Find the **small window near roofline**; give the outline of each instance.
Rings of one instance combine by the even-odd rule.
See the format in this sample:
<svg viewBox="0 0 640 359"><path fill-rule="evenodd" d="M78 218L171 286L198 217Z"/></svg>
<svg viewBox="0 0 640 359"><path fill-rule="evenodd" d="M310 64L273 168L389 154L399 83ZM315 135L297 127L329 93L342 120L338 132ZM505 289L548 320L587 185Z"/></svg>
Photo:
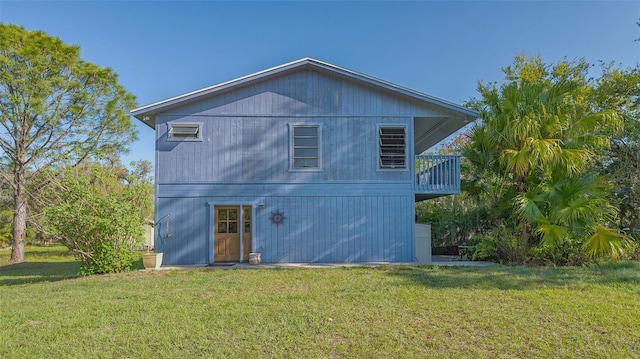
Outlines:
<svg viewBox="0 0 640 359"><path fill-rule="evenodd" d="M406 134L405 127L387 127L379 126L379 163L380 169L406 169Z"/></svg>
<svg viewBox="0 0 640 359"><path fill-rule="evenodd" d="M174 123L169 125L168 136L168 140L175 141L201 141L202 139L201 131L202 123Z"/></svg>

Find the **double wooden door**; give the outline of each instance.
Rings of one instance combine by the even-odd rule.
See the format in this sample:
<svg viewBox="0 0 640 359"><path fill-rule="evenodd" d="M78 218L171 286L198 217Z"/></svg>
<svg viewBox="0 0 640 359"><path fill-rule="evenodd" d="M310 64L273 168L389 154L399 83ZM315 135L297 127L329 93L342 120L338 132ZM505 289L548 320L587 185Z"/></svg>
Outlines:
<svg viewBox="0 0 640 359"><path fill-rule="evenodd" d="M251 235L252 231L251 224L251 206L215 206L214 221L214 262L221 262L240 261L240 242L242 237L243 261L248 261L251 250Z"/></svg>

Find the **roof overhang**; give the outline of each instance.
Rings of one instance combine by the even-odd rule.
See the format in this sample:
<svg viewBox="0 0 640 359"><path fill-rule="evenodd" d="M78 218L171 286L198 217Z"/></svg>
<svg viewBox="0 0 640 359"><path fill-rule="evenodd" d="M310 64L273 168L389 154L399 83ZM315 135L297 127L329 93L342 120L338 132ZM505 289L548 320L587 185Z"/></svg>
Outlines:
<svg viewBox="0 0 640 359"><path fill-rule="evenodd" d="M356 82L395 93L405 97L439 107L452 113L451 118L456 118L463 122L470 122L476 119L479 114L462 106L379 79L325 62L308 57L268 69L205 88L146 105L132 110L131 114L152 128L155 128L155 118L157 114L182 105L247 85L301 69L310 68L335 74L346 77Z"/></svg>
<svg viewBox="0 0 640 359"><path fill-rule="evenodd" d="M476 119L475 118L471 119L464 117L450 116L452 117L443 116L438 117L414 117L414 150L415 154L419 154L423 152L472 122Z"/></svg>

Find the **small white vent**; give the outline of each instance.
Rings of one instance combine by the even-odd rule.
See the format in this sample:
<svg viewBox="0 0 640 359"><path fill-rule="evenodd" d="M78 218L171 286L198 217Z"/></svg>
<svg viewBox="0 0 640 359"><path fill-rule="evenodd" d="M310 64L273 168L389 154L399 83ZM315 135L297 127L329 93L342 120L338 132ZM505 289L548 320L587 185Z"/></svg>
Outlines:
<svg viewBox="0 0 640 359"><path fill-rule="evenodd" d="M169 131L169 138L174 139L200 139L201 137L200 124L171 124Z"/></svg>

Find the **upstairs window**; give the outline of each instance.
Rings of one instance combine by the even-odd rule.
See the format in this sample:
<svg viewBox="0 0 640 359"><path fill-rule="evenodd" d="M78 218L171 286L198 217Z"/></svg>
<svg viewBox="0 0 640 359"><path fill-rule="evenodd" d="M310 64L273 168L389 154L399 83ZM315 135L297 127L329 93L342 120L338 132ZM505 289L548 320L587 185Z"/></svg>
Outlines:
<svg viewBox="0 0 640 359"><path fill-rule="evenodd" d="M292 125L292 144L291 167L293 169L320 169L319 146L319 126L315 125L311 126L307 125Z"/></svg>
<svg viewBox="0 0 640 359"><path fill-rule="evenodd" d="M168 138L175 141L182 140L201 140L201 124L197 123L176 123L169 125Z"/></svg>
<svg viewBox="0 0 640 359"><path fill-rule="evenodd" d="M379 150L380 162L379 164L381 169L406 169L406 136L405 127L379 127Z"/></svg>

